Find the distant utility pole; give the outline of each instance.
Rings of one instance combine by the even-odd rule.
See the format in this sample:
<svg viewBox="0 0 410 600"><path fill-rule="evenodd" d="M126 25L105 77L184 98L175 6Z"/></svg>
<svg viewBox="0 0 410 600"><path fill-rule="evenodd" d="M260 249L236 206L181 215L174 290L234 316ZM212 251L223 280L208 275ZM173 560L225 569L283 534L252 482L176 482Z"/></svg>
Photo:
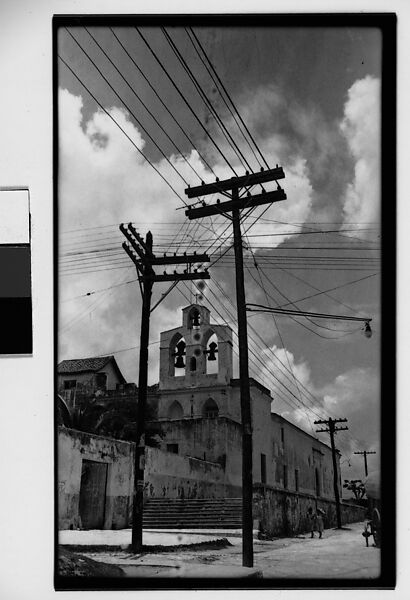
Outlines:
<svg viewBox="0 0 410 600"><path fill-rule="evenodd" d="M372 454L376 454L376 452L374 451L367 451L366 450L362 451L354 452L354 454L361 455L365 456L364 457L365 475L367 478L368 474L367 455Z"/></svg>
<svg viewBox="0 0 410 600"><path fill-rule="evenodd" d="M338 530L342 528L341 519L340 503L340 499L338 481L337 465L336 454L336 450L334 440L334 436L337 431L343 430L347 430L349 427L336 427L335 424L341 422L347 422L347 418L335 419L329 418L328 420L320 420L314 421L314 424L322 424L327 425L328 429L323 429L315 431L318 433L321 432L325 432L330 434L331 447L332 451L333 470L334 490L336 505L337 526Z"/></svg>
<svg viewBox="0 0 410 600"><path fill-rule="evenodd" d="M276 167L275 169L261 170L261 172L249 174L216 182L186 189L185 194L190 198L202 197L217 193L229 197L230 201L222 202L218 199L215 205L207 205L202 200L202 206L195 208L188 208L185 212L189 219L193 219L215 215L222 215L231 220L233 225L236 278L236 291L238 330L242 433L242 522L243 566L253 567L253 528L252 505L253 486L252 471L252 425L249 376L246 304L244 283L243 250L240 223L240 211L244 209L251 209L257 206L287 199L284 192L277 183L278 189L267 193L262 187L263 193L251 196L248 190L255 185L275 181L285 177L282 167ZM240 197L240 189L245 189L247 195Z"/></svg>
<svg viewBox="0 0 410 600"><path fill-rule="evenodd" d="M130 244L125 242L121 245L135 265L138 273L138 277L142 298L142 306L140 340L139 374L137 412L137 428L136 437L133 503L132 546L133 552L140 552L142 548L143 516L143 498L145 447L145 413L147 398L148 364L148 352L152 289L155 282L172 282L210 278L209 271L198 272L196 268L192 273L191 264L209 262L209 256L205 254L176 255L157 257L153 252L153 240L151 232L147 233L145 241L130 223L127 228L121 223L120 230ZM166 274L165 270L162 276L154 272L153 265L187 264L187 267L183 273Z"/></svg>

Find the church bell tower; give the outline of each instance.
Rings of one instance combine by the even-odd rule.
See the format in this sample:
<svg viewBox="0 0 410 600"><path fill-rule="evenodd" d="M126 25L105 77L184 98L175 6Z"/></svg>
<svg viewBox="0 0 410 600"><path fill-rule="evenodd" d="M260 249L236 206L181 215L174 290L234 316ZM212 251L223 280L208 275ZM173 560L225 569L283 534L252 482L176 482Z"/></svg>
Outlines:
<svg viewBox="0 0 410 600"><path fill-rule="evenodd" d="M159 390L166 390L217 385L228 385L232 377L232 331L230 326L211 324L209 309L199 304L192 304L182 309L182 326L168 331L162 332L160 338L160 367Z"/></svg>

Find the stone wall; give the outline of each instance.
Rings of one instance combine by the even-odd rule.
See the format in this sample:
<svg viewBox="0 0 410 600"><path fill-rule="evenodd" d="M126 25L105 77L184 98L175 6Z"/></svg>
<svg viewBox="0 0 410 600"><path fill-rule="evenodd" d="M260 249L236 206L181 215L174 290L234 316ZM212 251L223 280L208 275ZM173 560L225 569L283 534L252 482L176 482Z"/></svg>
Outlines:
<svg viewBox="0 0 410 600"><path fill-rule="evenodd" d="M291 536L309 531L309 523L307 517L308 507L319 508L325 511L324 522L325 529L337 526L335 502L324 498L317 498L311 494L298 493L266 486L255 485L253 493L253 519L259 521L260 532L268 537ZM364 520L366 511L365 507L341 502L341 509L342 525Z"/></svg>
<svg viewBox="0 0 410 600"><path fill-rule="evenodd" d="M130 443L93 435L59 426L58 435L58 520L60 529L78 528L82 526L80 514L80 495L82 468L83 459L108 464L105 496L104 529L117 529L127 527L130 519L131 503L133 484L134 445Z"/></svg>
<svg viewBox="0 0 410 600"><path fill-rule="evenodd" d="M155 448L147 447L146 452L144 495L146 499L153 498L179 498L183 499L206 498L237 497L241 495L241 488L227 483L224 469L221 465L191 457L186 457L171 453L165 452Z"/></svg>
<svg viewBox="0 0 410 600"><path fill-rule="evenodd" d="M161 450L166 450L169 444L177 444L179 456L189 456L221 465L225 470L226 483L235 486L241 486L241 447L242 441L241 426L237 423L224 417L216 418L204 418L160 421L160 425L164 436L161 441Z"/></svg>
<svg viewBox="0 0 410 600"><path fill-rule="evenodd" d="M132 501L134 474L134 444L100 436L93 435L59 426L58 437L58 513L59 529L81 528L80 495L83 460L87 460L107 464L107 482L105 492L104 520L103 529L117 529L129 527L132 513ZM238 497L242 494L240 487L232 484L227 480L225 467L219 464L192 457L182 456L146 446L145 461L145 477L144 494L145 498L207 498Z"/></svg>

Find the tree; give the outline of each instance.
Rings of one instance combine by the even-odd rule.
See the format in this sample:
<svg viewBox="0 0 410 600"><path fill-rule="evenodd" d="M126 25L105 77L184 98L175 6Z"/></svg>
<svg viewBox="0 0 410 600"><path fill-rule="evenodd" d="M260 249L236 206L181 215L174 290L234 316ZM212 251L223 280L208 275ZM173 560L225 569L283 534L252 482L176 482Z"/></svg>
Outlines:
<svg viewBox="0 0 410 600"><path fill-rule="evenodd" d="M112 398L103 396L83 398L75 407L69 408L59 394L57 400L57 420L59 425L92 434L109 437L120 440L132 442L136 439L136 398ZM147 402L145 419L147 424L145 437L146 445L156 447L160 446L161 430L155 419L155 407Z"/></svg>
<svg viewBox="0 0 410 600"><path fill-rule="evenodd" d="M354 495L356 500L359 500L363 498L366 492L363 482L359 479L354 479L356 480L344 480L343 488L345 488L351 491Z"/></svg>

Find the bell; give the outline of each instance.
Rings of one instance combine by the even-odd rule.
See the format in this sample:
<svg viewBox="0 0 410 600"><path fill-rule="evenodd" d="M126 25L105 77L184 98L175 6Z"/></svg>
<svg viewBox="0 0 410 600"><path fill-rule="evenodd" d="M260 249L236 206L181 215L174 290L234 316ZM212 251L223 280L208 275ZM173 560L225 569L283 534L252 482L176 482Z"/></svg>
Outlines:
<svg viewBox="0 0 410 600"><path fill-rule="evenodd" d="M199 311L194 311L192 314L192 326L195 327L199 327L200 325L200 315Z"/></svg>
<svg viewBox="0 0 410 600"><path fill-rule="evenodd" d="M185 366L184 360L182 355L177 355L175 364L175 368L184 368Z"/></svg>
<svg viewBox="0 0 410 600"><path fill-rule="evenodd" d="M176 358L175 367L178 368L183 368L186 366L185 365L183 358L184 354L185 356L185 351L186 345L184 341L185 340L180 340L178 344L176 346L177 351L176 354Z"/></svg>
<svg viewBox="0 0 410 600"><path fill-rule="evenodd" d="M218 352L217 348L217 344L215 342L211 342L209 345L208 357L208 361L216 361L216 355L215 357L216 352Z"/></svg>

